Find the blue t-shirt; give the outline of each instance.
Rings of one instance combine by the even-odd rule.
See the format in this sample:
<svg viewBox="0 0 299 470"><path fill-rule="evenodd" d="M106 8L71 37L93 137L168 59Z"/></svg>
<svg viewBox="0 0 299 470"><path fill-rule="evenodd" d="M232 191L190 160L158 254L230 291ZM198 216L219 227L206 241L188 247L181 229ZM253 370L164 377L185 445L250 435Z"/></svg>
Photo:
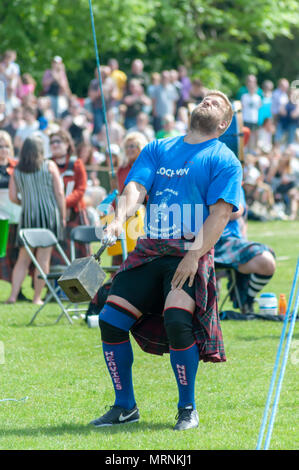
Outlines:
<svg viewBox="0 0 299 470"><path fill-rule="evenodd" d="M239 239L243 238L243 236L240 225L239 220L240 219L236 219L228 222L220 238L234 237ZM243 207L246 212L246 205L245 194L243 188L241 188L240 199L240 203Z"/></svg>
<svg viewBox="0 0 299 470"><path fill-rule="evenodd" d="M197 234L209 213L209 206L215 204L220 198L233 205L233 211L238 211L242 176L242 168L238 159L228 147L217 139L212 139L199 144L191 144L184 142L184 136L155 140L146 145L135 162L125 181L125 185L132 181L142 184L146 189L149 197L146 209L146 215L144 229L147 236L151 238L185 238L190 239Z"/></svg>

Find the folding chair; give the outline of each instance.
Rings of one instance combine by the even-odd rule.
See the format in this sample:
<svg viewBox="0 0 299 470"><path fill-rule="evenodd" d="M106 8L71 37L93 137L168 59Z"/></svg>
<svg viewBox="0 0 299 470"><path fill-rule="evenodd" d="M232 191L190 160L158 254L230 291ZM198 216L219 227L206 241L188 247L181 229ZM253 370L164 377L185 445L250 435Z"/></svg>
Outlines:
<svg viewBox="0 0 299 470"><path fill-rule="evenodd" d="M83 225L79 226L73 228L70 235L71 239L70 245L71 261L72 261L76 258L75 243L89 244L93 242L97 242L101 241L103 234L103 227L99 226L99 227ZM121 242L122 250L122 255L124 261L127 257L127 253L125 241L125 235L124 233L118 238ZM102 269L108 272L115 272L120 266L102 266L101 264Z"/></svg>
<svg viewBox="0 0 299 470"><path fill-rule="evenodd" d="M236 273L235 269L226 265L219 263L215 263L216 280L217 278L217 272L218 274L218 281L222 277L226 277L230 276L231 282L231 284L226 294L219 307L219 312L221 312L224 305L227 299L233 291L235 295L238 306L238 307L242 313L243 311L243 306L242 306L240 294L237 286ZM219 276L219 274L225 272L225 276Z"/></svg>
<svg viewBox="0 0 299 470"><path fill-rule="evenodd" d="M28 326L32 324L39 313L49 302L53 298L55 299L62 311L55 323L58 323L64 314L71 325L73 322L68 314L67 310L62 303L58 295L59 286L53 286L50 281L57 280L61 275L64 269L71 264L68 258L59 243L55 235L49 229L35 228L31 229L21 229L19 235L24 245L24 246L34 265L38 269L41 278L45 281L49 291L43 305L41 305L35 313L28 325ZM39 248L45 248L48 247L55 247L61 256L65 263L58 271L47 274L44 272L37 260L32 250Z"/></svg>
<svg viewBox="0 0 299 470"><path fill-rule="evenodd" d="M102 233L101 227L90 226L86 225L82 225L75 227L71 230L70 237L70 250L71 262L76 258L76 252L75 243L86 244L90 245L90 243L99 241L101 236L101 231Z"/></svg>

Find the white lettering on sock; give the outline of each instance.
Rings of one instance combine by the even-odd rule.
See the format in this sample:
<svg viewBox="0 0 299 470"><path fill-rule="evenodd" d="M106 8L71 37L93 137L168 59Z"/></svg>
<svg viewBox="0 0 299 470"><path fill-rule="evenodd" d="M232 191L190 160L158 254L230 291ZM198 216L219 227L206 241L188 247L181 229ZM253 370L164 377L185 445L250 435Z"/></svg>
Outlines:
<svg viewBox="0 0 299 470"><path fill-rule="evenodd" d="M117 366L114 360L114 352L112 351L106 351L105 353L105 357L108 368L113 382L116 390L122 390L122 387L121 382L118 371Z"/></svg>
<svg viewBox="0 0 299 470"><path fill-rule="evenodd" d="M186 367L183 365L176 364L176 366L178 374L179 381L181 385L188 385L187 379L186 376Z"/></svg>

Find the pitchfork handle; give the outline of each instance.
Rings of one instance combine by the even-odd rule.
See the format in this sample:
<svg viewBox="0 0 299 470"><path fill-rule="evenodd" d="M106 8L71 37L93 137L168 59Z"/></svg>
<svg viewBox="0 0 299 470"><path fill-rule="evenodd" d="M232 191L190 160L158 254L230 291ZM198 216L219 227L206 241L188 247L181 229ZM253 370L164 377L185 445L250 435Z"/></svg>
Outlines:
<svg viewBox="0 0 299 470"><path fill-rule="evenodd" d="M103 243L99 250L98 250L96 254L94 254L94 257L98 262L101 255L104 251L109 245L108 241L105 243Z"/></svg>

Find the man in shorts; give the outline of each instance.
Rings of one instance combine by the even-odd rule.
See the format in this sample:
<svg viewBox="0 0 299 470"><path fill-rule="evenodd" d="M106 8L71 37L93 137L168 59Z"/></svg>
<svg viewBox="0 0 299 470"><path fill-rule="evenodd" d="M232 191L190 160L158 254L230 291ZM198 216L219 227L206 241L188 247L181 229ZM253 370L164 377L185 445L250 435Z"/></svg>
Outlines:
<svg viewBox="0 0 299 470"><path fill-rule="evenodd" d="M192 112L189 129L187 135L152 141L144 148L133 166L126 180L123 193L119 200L114 221L107 228L105 234L109 241L120 235L125 221L136 212L138 207L148 195L144 227L145 236L139 238L135 247L114 277L107 299L99 317L104 357L114 386L115 400L109 411L90 424L99 427L139 421L139 411L135 401L132 377L133 353L129 336L130 331L144 351L155 354L169 353L179 395L177 420L174 430L183 430L199 426L195 400L195 382L199 360L214 362L226 361L217 308L213 248L229 220L231 213L238 210L242 175L242 167L234 153L217 139L230 125L233 113L230 102L224 94L216 90L210 92Z"/></svg>

